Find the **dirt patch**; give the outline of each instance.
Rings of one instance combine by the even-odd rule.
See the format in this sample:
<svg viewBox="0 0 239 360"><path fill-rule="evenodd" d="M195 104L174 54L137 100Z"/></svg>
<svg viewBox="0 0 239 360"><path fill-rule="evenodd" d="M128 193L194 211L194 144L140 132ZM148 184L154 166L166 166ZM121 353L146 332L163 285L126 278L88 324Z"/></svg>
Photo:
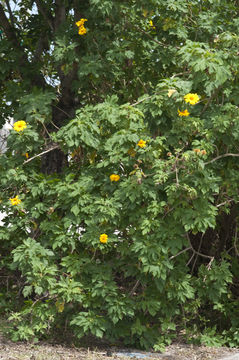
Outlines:
<svg viewBox="0 0 239 360"><path fill-rule="evenodd" d="M164 355L169 355L168 360L216 360L223 359L227 356L230 356L234 354L239 354L239 349L223 347L218 348L214 347L199 346L182 344L174 344L167 347ZM239 360L239 356L238 359Z"/></svg>
<svg viewBox="0 0 239 360"><path fill-rule="evenodd" d="M211 360L222 359L239 353L239 349L218 348L180 344L175 343L167 347L165 353L151 353L135 350L128 351L130 350L115 349L107 348L103 350L97 350L93 351L82 348L66 347L59 345L44 344L36 345L21 343L14 343L4 338L0 334L0 360L84 360L110 360L114 359L123 360L139 359L146 360Z"/></svg>

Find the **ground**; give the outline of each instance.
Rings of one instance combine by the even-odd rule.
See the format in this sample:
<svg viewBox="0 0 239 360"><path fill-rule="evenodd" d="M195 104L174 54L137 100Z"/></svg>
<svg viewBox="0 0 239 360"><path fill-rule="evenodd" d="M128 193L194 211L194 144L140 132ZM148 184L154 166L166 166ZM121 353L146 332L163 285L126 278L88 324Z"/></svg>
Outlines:
<svg viewBox="0 0 239 360"><path fill-rule="evenodd" d="M193 346L180 343L175 343L167 347L165 352L163 354L157 353L152 353L140 352L137 350L127 350L128 354L127 356L122 356L125 350L119 349L100 349L91 350L84 348L66 347L59 345L55 345L43 343L35 345L23 343L13 343L0 335L0 360L84 360L114 360L112 359L125 360L135 359L150 360L158 359L167 360L210 360L223 359L234 354L239 354L239 349L220 348L216 348L200 346Z"/></svg>

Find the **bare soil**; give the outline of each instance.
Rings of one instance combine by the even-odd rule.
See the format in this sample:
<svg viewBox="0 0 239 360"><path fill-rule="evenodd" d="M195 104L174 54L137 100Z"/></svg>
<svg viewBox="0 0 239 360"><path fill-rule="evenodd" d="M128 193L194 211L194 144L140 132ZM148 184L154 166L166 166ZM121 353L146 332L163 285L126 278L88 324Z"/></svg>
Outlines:
<svg viewBox="0 0 239 360"><path fill-rule="evenodd" d="M146 360L217 360L226 358L234 354L238 354L238 360L239 358L239 349L218 348L188 345L179 343L175 343L167 347L165 353L149 353L137 350L127 351L131 356L118 355L126 350L112 348L90 350L85 348L66 347L66 346L48 344L47 343L34 345L21 342L14 343L6 339L0 335L0 360L84 360L114 360L112 359L123 360L139 359ZM133 352L138 357L133 357Z"/></svg>

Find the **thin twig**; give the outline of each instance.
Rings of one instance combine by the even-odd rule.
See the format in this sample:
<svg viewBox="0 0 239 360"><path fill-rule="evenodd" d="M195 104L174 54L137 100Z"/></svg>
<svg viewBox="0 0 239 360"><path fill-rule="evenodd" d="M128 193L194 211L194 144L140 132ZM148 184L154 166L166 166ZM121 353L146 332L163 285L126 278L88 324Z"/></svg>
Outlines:
<svg viewBox="0 0 239 360"><path fill-rule="evenodd" d="M196 254L193 265L191 270L191 274L192 274L196 265L197 260L199 255L197 254ZM199 248L198 246L198 251L200 251L202 243L203 237L204 237L204 233L203 232L200 239Z"/></svg>
<svg viewBox="0 0 239 360"><path fill-rule="evenodd" d="M175 74L169 78L171 79L175 78L175 77L187 74L190 74L191 72L191 70L189 70L187 71Z"/></svg>
<svg viewBox="0 0 239 360"><path fill-rule="evenodd" d="M188 266L191 262L194 256L195 256L194 252L191 257L187 263L186 266Z"/></svg>
<svg viewBox="0 0 239 360"><path fill-rule="evenodd" d="M162 219L164 219L168 214L169 213L175 209L175 207L173 207L167 211L166 212L163 216Z"/></svg>
<svg viewBox="0 0 239 360"><path fill-rule="evenodd" d="M152 36L141 28L137 26L133 25L135 29L136 29L145 35L151 40L159 45L164 47L165 48L169 47L169 44L166 44L159 41L153 38L152 37ZM175 48L180 49L180 47L176 46L175 47Z"/></svg>
<svg viewBox="0 0 239 360"><path fill-rule="evenodd" d="M234 157L239 157L239 154L228 153L218 156L215 158L203 164L206 165L207 165L216 161L222 158L231 156Z"/></svg>
<svg viewBox="0 0 239 360"><path fill-rule="evenodd" d="M219 152L218 147L214 144L212 145L215 147L216 147L217 156L219 156Z"/></svg>
<svg viewBox="0 0 239 360"><path fill-rule="evenodd" d="M24 161L23 165L31 161L36 158L41 156L45 154L58 148L59 148L59 145L54 145L54 146L34 156Z"/></svg>
<svg viewBox="0 0 239 360"><path fill-rule="evenodd" d="M146 97L130 105L131 106L135 106L142 102L155 96L155 94L152 95L147 97Z"/></svg>
<svg viewBox="0 0 239 360"><path fill-rule="evenodd" d="M69 115L69 114L59 107L53 104L53 106L62 112L70 118L72 117Z"/></svg>
<svg viewBox="0 0 239 360"><path fill-rule="evenodd" d="M234 242L234 246L236 255L239 256L239 252L237 248L236 241L237 243L237 226L235 230Z"/></svg>
<svg viewBox="0 0 239 360"><path fill-rule="evenodd" d="M55 125L53 121L49 122L58 130L61 129Z"/></svg>
<svg viewBox="0 0 239 360"><path fill-rule="evenodd" d="M211 259L215 257L207 255L201 253L193 248L193 247L190 240L188 233L186 233L186 236L188 240L191 247L191 249L194 253L195 254L196 254L202 257Z"/></svg>
<svg viewBox="0 0 239 360"><path fill-rule="evenodd" d="M231 202L236 201L233 199L229 199L231 200L227 200L222 203L221 203L217 205L216 206L216 207L220 207L224 205L229 204Z"/></svg>
<svg viewBox="0 0 239 360"><path fill-rule="evenodd" d="M48 292L41 297L37 299L32 303L31 308L33 308L34 307L36 303L49 296L49 293Z"/></svg>
<svg viewBox="0 0 239 360"><path fill-rule="evenodd" d="M214 92L211 96L208 101L205 105L200 114L201 115L205 112L215 96L216 96L218 92L222 86L221 84Z"/></svg>
<svg viewBox="0 0 239 360"><path fill-rule="evenodd" d="M211 270L211 265L214 260L214 258L213 256L207 266L207 269L208 271ZM207 277L207 274L206 274L203 279L203 282L205 282Z"/></svg>
<svg viewBox="0 0 239 360"><path fill-rule="evenodd" d="M157 92L152 95L145 97L142 99L141 99L134 103L129 106L135 106L144 101L154 97L155 96L165 91L169 91L165 89L166 90L162 90L158 92Z"/></svg>
<svg viewBox="0 0 239 360"><path fill-rule="evenodd" d="M50 134L47 129L43 122L39 121L48 135L50 138Z"/></svg>
<svg viewBox="0 0 239 360"><path fill-rule="evenodd" d="M176 155L175 168L175 172L176 182L177 188L179 185L178 170L177 165L177 157Z"/></svg>
<svg viewBox="0 0 239 360"><path fill-rule="evenodd" d="M129 294L130 298L131 297L137 288L139 286L140 282L138 279L135 284L131 290Z"/></svg>
<svg viewBox="0 0 239 360"><path fill-rule="evenodd" d="M212 258L208 264L207 266L207 270L210 270L211 269L211 265L214 260L214 257L212 257Z"/></svg>
<svg viewBox="0 0 239 360"><path fill-rule="evenodd" d="M187 251L191 249L191 246L187 248L180 251L175 255L172 256L168 259L170 260L174 258Z"/></svg>

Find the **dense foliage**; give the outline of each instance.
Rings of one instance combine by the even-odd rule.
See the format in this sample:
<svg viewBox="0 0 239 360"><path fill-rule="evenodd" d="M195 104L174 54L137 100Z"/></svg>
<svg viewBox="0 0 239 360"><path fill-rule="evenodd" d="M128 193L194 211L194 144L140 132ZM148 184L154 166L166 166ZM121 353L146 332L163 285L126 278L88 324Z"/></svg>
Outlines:
<svg viewBox="0 0 239 360"><path fill-rule="evenodd" d="M15 124L8 137L7 151L0 156L1 211L7 214L0 229L0 312L8 315L9 333L13 339L33 340L50 336L57 329L80 338L88 334L114 342L119 341L136 346L160 349L174 337L180 334L189 340L211 345L239 346L239 264L238 223L239 141L239 52L239 12L238 1L214 0L87 0L35 0L5 1L0 2L0 90L1 124L13 117Z"/></svg>

